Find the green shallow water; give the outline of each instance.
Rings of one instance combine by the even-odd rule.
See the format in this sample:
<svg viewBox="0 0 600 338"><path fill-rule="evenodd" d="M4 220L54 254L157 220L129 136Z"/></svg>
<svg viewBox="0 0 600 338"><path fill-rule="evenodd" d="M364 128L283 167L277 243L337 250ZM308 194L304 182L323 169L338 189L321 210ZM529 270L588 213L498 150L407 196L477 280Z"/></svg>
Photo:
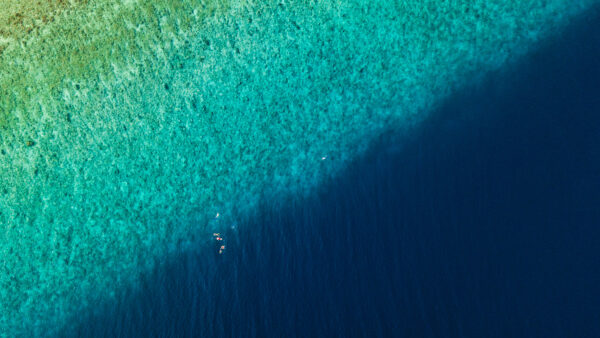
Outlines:
<svg viewBox="0 0 600 338"><path fill-rule="evenodd" d="M474 1L468 6L452 1L334 1L241 1L99 1L74 7L20 40L3 39L0 60L0 261L0 328L5 336L53 333L78 312L118 296L119 290L135 285L138 277L176 252L211 238L210 232L229 225L235 216L250 215L259 198L277 199L306 194L362 152L383 132L409 130L418 124L436 104L461 87L477 81L487 73L517 60L597 1L534 0L530 1Z"/></svg>

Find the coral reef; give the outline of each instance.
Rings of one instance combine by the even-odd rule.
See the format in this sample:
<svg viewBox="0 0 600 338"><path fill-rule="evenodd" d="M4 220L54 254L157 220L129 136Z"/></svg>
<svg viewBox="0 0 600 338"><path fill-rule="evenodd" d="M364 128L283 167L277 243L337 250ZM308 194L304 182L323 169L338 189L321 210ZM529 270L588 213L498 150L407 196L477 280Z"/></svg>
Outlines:
<svg viewBox="0 0 600 338"><path fill-rule="evenodd" d="M306 194L368 147L369 143L386 130L402 131L418 124L436 104L461 87L478 80L488 72L512 63L596 2L592 0L470 1L468 5L450 0L355 0L341 1L283 0L157 0L42 2L7 2L8 11L0 14L0 228L0 330L8 336L55 334L71 317L94 302L112 300L121 288L135 285L137 277L173 253L213 237L212 232L235 217L250 214L259 199Z"/></svg>

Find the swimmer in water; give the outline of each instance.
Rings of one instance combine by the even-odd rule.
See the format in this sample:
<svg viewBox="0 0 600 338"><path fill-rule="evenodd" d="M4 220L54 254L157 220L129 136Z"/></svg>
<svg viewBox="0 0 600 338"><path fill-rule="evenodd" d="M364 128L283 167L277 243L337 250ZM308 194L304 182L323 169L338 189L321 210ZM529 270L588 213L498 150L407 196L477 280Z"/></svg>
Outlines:
<svg viewBox="0 0 600 338"><path fill-rule="evenodd" d="M213 237L214 237L217 250L219 255L223 254L224 250L225 250L225 246L223 237L219 234L221 233L213 233Z"/></svg>

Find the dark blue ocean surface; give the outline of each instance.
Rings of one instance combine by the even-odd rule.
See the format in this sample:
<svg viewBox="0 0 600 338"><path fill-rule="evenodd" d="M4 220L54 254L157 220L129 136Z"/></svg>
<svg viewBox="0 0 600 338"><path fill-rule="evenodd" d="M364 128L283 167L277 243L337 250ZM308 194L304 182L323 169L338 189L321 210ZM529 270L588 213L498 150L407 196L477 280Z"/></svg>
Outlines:
<svg viewBox="0 0 600 338"><path fill-rule="evenodd" d="M189 336L224 337L551 337L600 337L600 15L596 12L506 74L492 74L485 84L453 96L418 131L394 144L388 136L338 178L329 182L312 199L278 202L264 201L260 215L224 234L227 250L220 256L216 247L201 248L148 277L139 291L73 326L72 336L170 337Z"/></svg>

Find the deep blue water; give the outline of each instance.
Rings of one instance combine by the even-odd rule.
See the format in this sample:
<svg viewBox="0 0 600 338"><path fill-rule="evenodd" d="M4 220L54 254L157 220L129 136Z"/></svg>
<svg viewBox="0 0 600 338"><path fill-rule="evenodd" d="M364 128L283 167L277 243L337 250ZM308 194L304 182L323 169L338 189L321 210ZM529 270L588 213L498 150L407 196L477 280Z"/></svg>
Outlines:
<svg viewBox="0 0 600 338"><path fill-rule="evenodd" d="M265 201L260 215L224 235L228 249L220 256L214 247L199 249L197 253L187 254L145 280L140 291L74 326L76 336L167 337L190 336L225 337L509 337L600 337L600 11L595 12L506 74L494 74L480 87L467 89L448 100L418 131L401 141L384 138L365 157L356 161L342 176L325 184L312 199L281 202Z"/></svg>

